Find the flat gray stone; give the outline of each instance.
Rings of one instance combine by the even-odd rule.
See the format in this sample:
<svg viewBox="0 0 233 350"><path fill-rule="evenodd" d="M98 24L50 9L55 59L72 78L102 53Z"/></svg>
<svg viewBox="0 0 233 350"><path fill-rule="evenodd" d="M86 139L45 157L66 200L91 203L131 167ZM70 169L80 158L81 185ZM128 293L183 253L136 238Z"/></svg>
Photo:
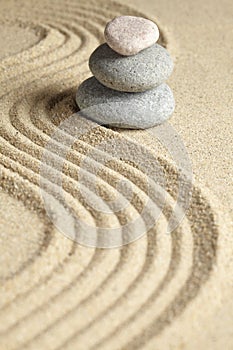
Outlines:
<svg viewBox="0 0 233 350"><path fill-rule="evenodd" d="M139 92L154 88L155 87L166 81L172 72L173 68L173 63L169 54L166 49L159 45L155 44L133 56L123 56L117 53L106 44L102 44L93 52L89 60L89 66L91 71L98 81L104 85L115 90L129 92Z"/></svg>
<svg viewBox="0 0 233 350"><path fill-rule="evenodd" d="M76 101L80 109L83 116L96 121L103 125L109 125L123 128L142 129L148 128L162 123L168 119L173 112L175 107L175 104L172 92L168 85L162 84L155 88L145 92L131 93L115 91L106 87L99 83L95 77L91 77L83 82L78 88L76 96Z"/></svg>
<svg viewBox="0 0 233 350"><path fill-rule="evenodd" d="M104 34L107 43L113 50L122 55L130 56L139 53L140 51L149 47L156 43L159 37L159 31L157 25L153 22L145 18L133 16L119 16L110 21L106 26Z"/></svg>

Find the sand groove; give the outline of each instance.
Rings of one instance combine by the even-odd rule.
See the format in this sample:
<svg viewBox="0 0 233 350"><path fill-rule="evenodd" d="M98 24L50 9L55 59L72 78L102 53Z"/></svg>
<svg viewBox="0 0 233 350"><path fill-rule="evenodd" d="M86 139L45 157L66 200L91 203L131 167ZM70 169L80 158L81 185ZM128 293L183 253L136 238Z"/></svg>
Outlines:
<svg viewBox="0 0 233 350"><path fill-rule="evenodd" d="M8 278L1 280L0 293L0 343L2 349L131 349L146 348L147 342L161 332L178 317L198 294L203 285L209 278L216 260L217 242L219 234L214 211L198 187L194 187L190 208L180 227L170 235L165 235L164 229L177 198L177 170L162 157L157 159L166 180L167 199L163 211L156 225L150 229L147 235L127 246L120 249L106 250L83 247L63 236L51 223L46 215L39 188L40 180L40 161L46 144L58 124L77 111L74 101L75 87L90 74L87 68L88 56L103 38L103 27L109 19L122 13L140 15L138 11L112 1L100 0L97 7L95 1L74 1L60 2L43 0L31 12L31 27L38 26L43 33L35 46L1 60L1 96L0 143L1 147L0 162L0 186L4 193L17 199L26 208L33 211L44 225L41 245L31 260ZM147 190L145 174L133 164L114 158L104 166L98 178L102 191L101 196L97 197L92 188L93 174L90 169L85 173L88 185L80 187L94 201L103 205L106 210L114 209L104 198L116 195L128 204L126 209L109 215L102 213L88 205L78 187L78 171L87 154L105 140L122 140L125 136L107 128L99 127L90 134L85 136L74 145L65 162L63 186L67 201L80 218L97 227L120 227L140 214L146 201L151 200L155 209L159 205ZM25 24L29 7L37 3L33 0L21 5L16 3L18 20ZM117 181L129 179L132 186L133 197L129 199L122 189L116 188ZM161 26L161 44L170 45ZM55 150L50 156L55 162L58 157ZM18 237L18 244L27 244ZM145 146L135 144L135 150ZM147 150L149 159L153 159L153 155ZM50 188L53 181L47 178ZM9 20L15 20L11 13ZM103 151L98 151L99 158ZM18 64L19 70L13 68ZM52 188L56 191L56 183Z"/></svg>

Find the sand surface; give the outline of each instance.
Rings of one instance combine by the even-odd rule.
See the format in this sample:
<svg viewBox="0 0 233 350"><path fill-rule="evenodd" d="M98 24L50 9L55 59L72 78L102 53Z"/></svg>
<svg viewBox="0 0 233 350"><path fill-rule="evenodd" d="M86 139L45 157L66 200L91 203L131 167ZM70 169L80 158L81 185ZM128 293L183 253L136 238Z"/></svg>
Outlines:
<svg viewBox="0 0 233 350"><path fill-rule="evenodd" d="M230 1L169 1L135 0L116 2L105 0L90 1L2 0L0 4L0 78L1 82L0 157L0 350L30 349L127 350L143 349L216 350L233 348L233 248L232 225L233 220L232 151L232 62L233 50L232 13L233 7ZM169 82L176 98L176 110L169 123L185 145L192 163L194 182L190 205L182 224L169 236L165 232L171 209L177 200L179 171L170 154L148 132L111 129L99 127L82 137L71 151L64 169L64 187L67 198L80 217L96 227L123 225L131 220L141 210L145 199L152 196L145 189L145 175L132 163L117 158L108 164L104 171L98 173L99 197L109 199L120 190L114 191L117 179L128 179L133 185L133 199L128 208L113 214L100 213L89 205L77 190L77 169L90 148L112 139L119 143L123 139L134 140L133 150L138 150L138 146L146 148L148 153L155 156L166 180L168 202L156 225L145 236L126 246L110 250L90 248L77 244L60 233L51 222L46 214L40 190L40 162L44 148L56 126L78 110L74 100L76 87L90 75L87 63L89 55L103 39L103 27L112 17L123 14L144 16L156 21L161 31L160 43L168 49L175 61L175 69Z"/></svg>

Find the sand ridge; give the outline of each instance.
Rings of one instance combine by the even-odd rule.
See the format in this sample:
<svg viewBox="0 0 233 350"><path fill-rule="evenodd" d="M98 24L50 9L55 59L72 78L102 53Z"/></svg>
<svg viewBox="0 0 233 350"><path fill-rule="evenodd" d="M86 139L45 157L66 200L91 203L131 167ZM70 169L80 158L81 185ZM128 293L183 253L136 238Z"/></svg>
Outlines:
<svg viewBox="0 0 233 350"><path fill-rule="evenodd" d="M156 226L149 231L148 235L121 249L106 250L83 247L63 236L51 223L46 215L39 188L40 161L44 148L56 126L77 110L74 100L75 89L80 82L90 75L87 65L88 56L103 38L103 28L107 21L119 14L144 15L130 7L113 1L84 2L68 1L68 7L64 1L48 2L44 0L31 9L35 2L24 2L24 6L14 1L1 5L12 22L16 13L19 22L28 22L29 11L32 28L38 27L38 41L21 52L5 57L1 62L1 106L2 116L0 122L1 165L0 182L6 207L13 198L18 200L15 210L19 216L30 209L43 226L39 235L40 249L36 256L17 273L13 273L9 262L10 279L2 278L0 289L0 339L1 349L122 349L153 348L159 344L166 350L165 344L177 344L177 349L182 341L191 344L195 333L201 331L192 318L196 315L187 311L204 300L209 301L209 307L204 307L206 316L195 313L208 322L211 318L211 310L221 305L221 292L218 300L212 291L217 285L228 286L229 265L231 249L223 251L221 247L228 242L232 244L228 234L228 227L223 224L225 216L224 210L211 193L197 182L194 186L190 208L180 227L171 236L164 234L164 228L177 197L177 169L163 156L158 157L158 161L165 174L168 196L168 202ZM64 188L69 202L86 221L98 226L106 224L106 215L101 214L86 204L77 190L77 169L88 151L106 139L119 139L128 135L103 127L99 127L76 143L65 163L64 174ZM145 175L132 165L116 159L105 167L99 179L104 196L112 196L117 179L128 178L133 184L134 198L128 210L107 217L109 226L125 223L141 210L144 200L151 195L145 191ZM175 45L169 43L169 37L161 24L161 44L175 51ZM23 240L18 231L14 231L15 244L24 246L29 243ZM186 339L182 331L187 325L182 324L183 313L193 326L188 328ZM172 325L176 327L177 321L182 323L177 328L179 334L173 335ZM0 238L6 241L8 232L2 233ZM21 223L23 229L29 223ZM5 266L3 276L8 272ZM226 268L225 275L221 272Z"/></svg>

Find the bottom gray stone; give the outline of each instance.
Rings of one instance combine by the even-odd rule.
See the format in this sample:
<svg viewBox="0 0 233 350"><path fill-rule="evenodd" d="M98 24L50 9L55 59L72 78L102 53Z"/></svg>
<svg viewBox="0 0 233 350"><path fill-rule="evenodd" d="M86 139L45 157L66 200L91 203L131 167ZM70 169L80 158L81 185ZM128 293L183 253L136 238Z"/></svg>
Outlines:
<svg viewBox="0 0 233 350"><path fill-rule="evenodd" d="M99 83L95 77L91 77L83 82L78 88L76 96L76 101L80 109L82 114L88 118L96 121L103 125L115 126L121 128L144 129L160 124L167 120L173 112L175 107L175 101L171 90L168 85L162 84L153 89L142 92L132 93L115 91L106 87Z"/></svg>

